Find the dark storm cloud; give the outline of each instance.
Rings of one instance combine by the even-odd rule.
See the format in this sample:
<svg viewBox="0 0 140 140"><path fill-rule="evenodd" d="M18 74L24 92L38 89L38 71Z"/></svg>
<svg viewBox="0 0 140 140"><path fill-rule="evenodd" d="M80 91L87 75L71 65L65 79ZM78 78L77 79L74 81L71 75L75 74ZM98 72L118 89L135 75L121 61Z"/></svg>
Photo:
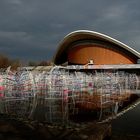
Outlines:
<svg viewBox="0 0 140 140"><path fill-rule="evenodd" d="M74 30L85 29L96 31L103 33L115 38L140 51L139 44L140 46L140 33L139 29L140 21L140 15L139 8L140 4L139 0L132 1L132 0L123 1L121 0L116 1L108 0L97 0L99 1L91 0L58 0L60 1L52 0L1 0L0 3L0 51L14 58L17 58L25 60L34 60L51 59L56 51L58 43L63 39L63 37Z"/></svg>

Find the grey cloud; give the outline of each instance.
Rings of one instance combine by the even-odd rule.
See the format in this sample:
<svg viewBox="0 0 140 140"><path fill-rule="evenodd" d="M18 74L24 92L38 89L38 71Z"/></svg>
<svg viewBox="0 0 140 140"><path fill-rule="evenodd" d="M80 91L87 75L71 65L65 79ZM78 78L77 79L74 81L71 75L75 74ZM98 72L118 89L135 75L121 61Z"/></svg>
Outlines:
<svg viewBox="0 0 140 140"><path fill-rule="evenodd" d="M1 0L0 3L0 51L5 53L13 57L13 58L17 57L28 60L33 59L39 60L44 59L51 59L55 52L59 43L63 38L67 34L75 30L84 29L92 30L106 34L117 39L139 51L140 51L139 44L140 46L139 39L140 34L139 29L140 20L139 19L140 15L139 8L140 3L139 0L132 1L132 0L123 1L121 0L116 1L108 0L97 0L99 1L91 0L60 0L58 1L54 0L48 1L50 0Z"/></svg>

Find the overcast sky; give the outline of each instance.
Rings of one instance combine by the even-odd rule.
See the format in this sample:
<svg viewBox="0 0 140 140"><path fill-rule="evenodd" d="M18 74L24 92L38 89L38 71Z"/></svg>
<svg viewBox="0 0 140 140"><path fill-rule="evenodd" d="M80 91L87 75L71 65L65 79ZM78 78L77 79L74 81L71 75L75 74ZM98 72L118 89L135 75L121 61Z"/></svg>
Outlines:
<svg viewBox="0 0 140 140"><path fill-rule="evenodd" d="M0 53L3 53L15 59L16 58L26 61L35 60L33 61L47 60L51 60L57 48L60 41L69 33L76 30L90 30L100 32L110 36L124 43L140 52L140 0L78 0L0 0Z"/></svg>

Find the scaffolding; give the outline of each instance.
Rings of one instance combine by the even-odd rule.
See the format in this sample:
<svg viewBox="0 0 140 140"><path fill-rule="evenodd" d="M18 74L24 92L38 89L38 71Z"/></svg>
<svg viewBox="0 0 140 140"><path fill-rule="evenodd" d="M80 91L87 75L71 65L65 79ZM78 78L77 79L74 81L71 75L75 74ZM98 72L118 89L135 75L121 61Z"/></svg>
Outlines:
<svg viewBox="0 0 140 140"><path fill-rule="evenodd" d="M60 66L55 66L49 71L40 71L36 72L21 68L14 72L10 71L10 69L4 70L0 70L0 112L2 113L15 114L19 117L29 118L40 121L46 121L50 123L68 124L71 120L71 116L77 115L80 112L98 112L98 119L101 120L107 115L114 115L118 113L119 106L121 106L123 102L130 100L131 95L136 93L135 91L140 89L140 79L138 74L132 73L128 73L124 71L114 70L94 70L86 71L78 69L79 70L70 70L69 68Z"/></svg>
<svg viewBox="0 0 140 140"><path fill-rule="evenodd" d="M31 73L24 69L25 70L20 69L19 71L13 72L9 70L11 69L7 69L0 74L2 78L1 85L2 83L3 87L1 94L3 91L3 95L1 97L1 101L3 108L1 111L1 113L14 114L18 117L21 117L26 118L31 112L33 104L35 94L34 89L34 85L33 78Z"/></svg>

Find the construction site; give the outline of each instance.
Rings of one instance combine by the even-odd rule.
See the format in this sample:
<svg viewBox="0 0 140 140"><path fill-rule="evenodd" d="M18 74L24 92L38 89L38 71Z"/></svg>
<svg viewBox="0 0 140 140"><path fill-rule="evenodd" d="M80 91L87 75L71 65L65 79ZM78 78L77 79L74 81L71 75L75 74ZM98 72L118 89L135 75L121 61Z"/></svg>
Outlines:
<svg viewBox="0 0 140 140"><path fill-rule="evenodd" d="M81 30L70 33L59 44L56 54L54 56L52 66L25 67L21 67L16 71L11 71L10 66L9 68L0 70L0 111L2 118L8 116L14 120L14 119L27 121L27 125L36 127L39 132L47 133L44 139L93 139L102 140L111 138L111 124L112 120L116 119L135 107L140 104L139 94L140 92L140 54L136 51L124 44L110 37L96 32Z"/></svg>

